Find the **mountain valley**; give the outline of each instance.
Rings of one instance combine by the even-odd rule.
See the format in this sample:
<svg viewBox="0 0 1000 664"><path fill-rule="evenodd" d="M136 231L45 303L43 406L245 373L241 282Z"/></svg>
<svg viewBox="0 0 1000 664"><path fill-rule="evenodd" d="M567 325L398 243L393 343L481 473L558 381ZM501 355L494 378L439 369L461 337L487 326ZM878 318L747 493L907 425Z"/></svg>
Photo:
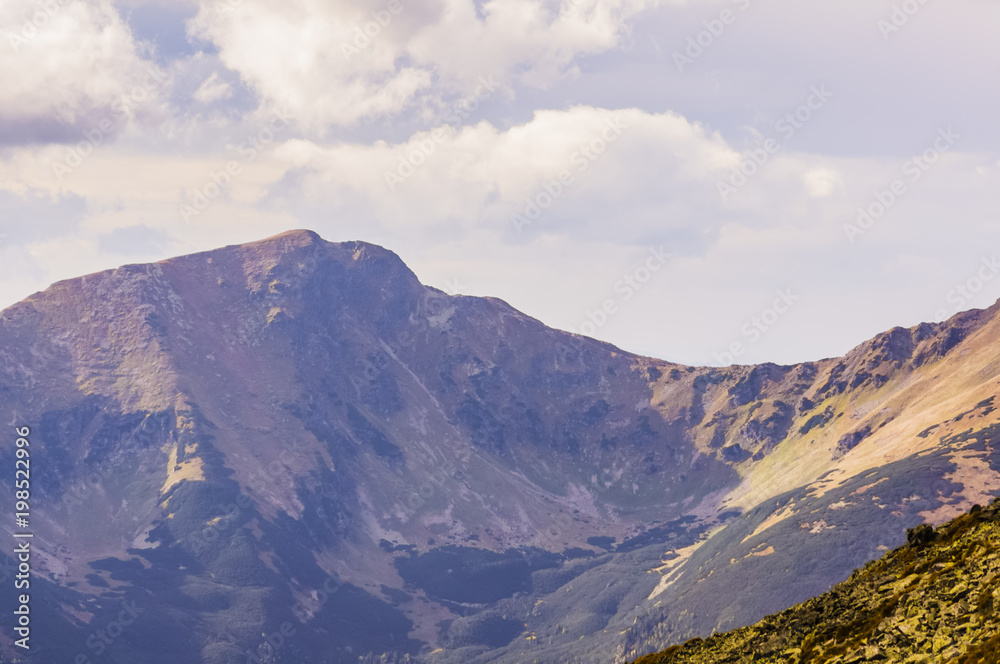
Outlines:
<svg viewBox="0 0 1000 664"><path fill-rule="evenodd" d="M612 345L550 328L495 298L451 296L422 284L394 253L364 242L328 243L310 231L293 231L265 240L59 282L0 314L0 413L13 441L15 426L31 429L34 647L28 656L12 645L14 598L4 594L0 649L6 661L235 664L376 662L621 664L687 640L742 627L826 592L862 566L905 543L908 527L943 524L1000 495L1000 305L881 334L840 357L788 366L691 367L628 353ZM10 584L17 560L4 550L0 574ZM1 490L13 496L13 474L0 477ZM0 516L6 532L16 532L12 512ZM13 444L0 455L14 468ZM134 620L121 620L123 606L133 607Z"/></svg>

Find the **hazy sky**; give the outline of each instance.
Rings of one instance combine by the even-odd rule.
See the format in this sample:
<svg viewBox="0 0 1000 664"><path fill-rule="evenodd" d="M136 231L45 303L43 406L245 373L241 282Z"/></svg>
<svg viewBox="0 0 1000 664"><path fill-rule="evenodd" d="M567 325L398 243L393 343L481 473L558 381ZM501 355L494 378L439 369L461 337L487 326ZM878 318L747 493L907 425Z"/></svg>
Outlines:
<svg viewBox="0 0 1000 664"><path fill-rule="evenodd" d="M690 364L789 362L838 355L879 331L991 305L1000 295L1000 250L999 3L983 0L163 0L1 0L0 25L0 305L6 306L55 281L98 270L257 239L293 228L311 228L329 240L366 240L397 251L424 282L450 292L497 296L554 327L584 332L630 350Z"/></svg>

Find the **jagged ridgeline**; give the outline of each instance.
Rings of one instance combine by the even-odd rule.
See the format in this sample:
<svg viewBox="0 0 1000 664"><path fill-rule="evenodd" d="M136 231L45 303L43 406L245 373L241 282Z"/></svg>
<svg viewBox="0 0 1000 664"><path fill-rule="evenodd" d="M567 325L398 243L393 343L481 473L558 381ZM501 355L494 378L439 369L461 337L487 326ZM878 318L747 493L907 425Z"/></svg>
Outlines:
<svg viewBox="0 0 1000 664"><path fill-rule="evenodd" d="M637 660L635 664L707 664L724 663L851 664L863 662L912 662L916 663L995 664L1000 658L1000 586L1000 499L984 509L975 505L969 512L936 529L924 524L908 530L906 544L855 571L849 579L822 595L744 628L702 639L698 638Z"/></svg>
<svg viewBox="0 0 1000 664"><path fill-rule="evenodd" d="M0 656L30 664L357 664L361 662L440 664L622 664L690 638L740 628L826 591L856 569L904 542L907 527L945 522L1000 494L1000 305L878 335L841 357L785 366L692 367L632 354L600 341L556 330L494 298L452 296L423 284L394 252L363 242L329 243L309 231L293 231L267 240L69 279L0 312L0 420L31 428L32 650L27 656L11 643L17 597L0 592ZM19 561L0 549L0 583L12 583ZM15 468L10 438L0 449L0 466ZM14 496L13 473L0 473L0 495ZM0 513L0 527L14 531L13 511Z"/></svg>

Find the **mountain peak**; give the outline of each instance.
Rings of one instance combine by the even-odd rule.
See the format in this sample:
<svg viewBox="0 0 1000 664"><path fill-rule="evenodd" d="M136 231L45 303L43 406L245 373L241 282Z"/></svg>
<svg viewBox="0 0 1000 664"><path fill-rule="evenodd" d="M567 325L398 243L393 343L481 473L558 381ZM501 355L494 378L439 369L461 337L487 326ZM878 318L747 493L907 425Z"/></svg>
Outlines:
<svg viewBox="0 0 1000 664"><path fill-rule="evenodd" d="M278 259L288 256L299 256L303 250L316 250L315 256L332 258L343 263L350 261L355 262L363 259L374 260L388 260L397 264L410 272L398 255L382 246L358 240L339 242L327 241L314 231L307 229L293 229L262 239L164 260L160 263L169 263L196 257L202 259L229 252L240 252L250 256L258 256L265 259Z"/></svg>
<svg viewBox="0 0 1000 664"><path fill-rule="evenodd" d="M451 296L423 285L395 253L370 243L326 241L307 229L148 265L131 265L59 283L0 315L0 418L32 427L32 459L46 472L38 482L37 540L67 543L53 554L37 602L46 609L48 651L35 661L69 661L77 652L80 612L94 615L85 633L107 624L121 609L108 584L149 612L114 645L118 660L158 664L179 661L232 664L247 655L204 636L224 627L241 644L294 623L297 637L281 659L358 663L360 653L415 655L431 647L435 664L497 662L550 661L610 661L614 651L637 656L683 637L744 624L816 594L903 538L906 526L938 522L1000 490L1000 461L994 452L1000 321L983 312L881 334L846 356L793 366L687 367L636 356L591 339L548 328L495 299ZM198 610L197 627L163 648L141 629L186 633L178 614ZM793 583L774 583L793 567L814 570ZM211 598L192 589L216 583Z"/></svg>
<svg viewBox="0 0 1000 664"><path fill-rule="evenodd" d="M310 241L324 241L319 234L314 231L307 229L292 229L261 240L260 242L266 242L282 238L302 238L307 239Z"/></svg>
<svg viewBox="0 0 1000 664"><path fill-rule="evenodd" d="M167 273L178 270L205 283L245 283L250 293L280 290L287 292L297 292L304 288L319 297L332 292L356 301L367 299L382 300L388 292L414 294L423 288L417 277L394 252L377 245L361 241L329 242L312 230L296 229L251 242L169 259L159 263Z"/></svg>

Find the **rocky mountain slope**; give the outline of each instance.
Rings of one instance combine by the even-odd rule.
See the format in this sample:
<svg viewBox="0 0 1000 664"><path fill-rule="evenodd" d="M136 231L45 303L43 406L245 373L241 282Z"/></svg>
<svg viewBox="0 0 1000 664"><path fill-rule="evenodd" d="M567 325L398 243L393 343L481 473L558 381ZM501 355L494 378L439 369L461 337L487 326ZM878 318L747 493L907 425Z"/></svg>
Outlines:
<svg viewBox="0 0 1000 664"><path fill-rule="evenodd" d="M688 367L630 354L607 344L548 328L496 299L450 296L422 285L394 253L362 242L332 244L304 230L245 245L61 281L0 314L0 420L31 429L36 651L21 653L12 643L11 597L0 598L0 653L30 661L177 662L357 662L360 658L441 663L625 661L685 639L743 625L811 597L900 542L907 526L940 523L1000 492L1000 461L994 445L1000 375L999 308L963 313L946 322L888 331L840 358L792 366ZM109 637L126 601L139 616ZM14 468L13 443L0 446L1 463ZM13 496L13 473L0 475L0 491ZM8 511L0 516L5 532L17 531Z"/></svg>
<svg viewBox="0 0 1000 664"><path fill-rule="evenodd" d="M635 664L695 664L768 662L830 664L851 664L874 661L889 662L988 664L995 662L1000 639L998 580L1000 576L1000 501L984 509L979 506L935 530L926 524L908 531L908 543L865 565L827 593L749 626L728 633L693 639L663 652L642 657Z"/></svg>

